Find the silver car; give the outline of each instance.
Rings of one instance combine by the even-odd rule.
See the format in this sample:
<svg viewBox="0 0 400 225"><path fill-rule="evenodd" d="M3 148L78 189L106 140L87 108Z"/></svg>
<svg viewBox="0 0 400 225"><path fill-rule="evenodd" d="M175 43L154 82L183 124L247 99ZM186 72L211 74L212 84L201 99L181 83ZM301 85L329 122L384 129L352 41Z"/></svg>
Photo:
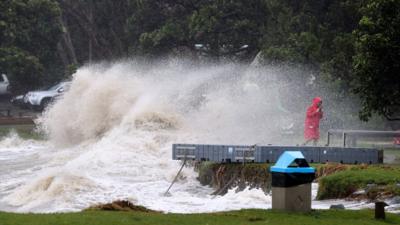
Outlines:
<svg viewBox="0 0 400 225"><path fill-rule="evenodd" d="M35 109L42 110L47 107L47 105L53 101L58 97L62 95L62 93L68 90L70 86L71 82L67 81L65 81L53 86L46 90L32 91L28 92L24 97L23 102L28 105Z"/></svg>
<svg viewBox="0 0 400 225"><path fill-rule="evenodd" d="M0 79L0 95L7 94L9 94L9 81L6 75L5 74L1 74Z"/></svg>

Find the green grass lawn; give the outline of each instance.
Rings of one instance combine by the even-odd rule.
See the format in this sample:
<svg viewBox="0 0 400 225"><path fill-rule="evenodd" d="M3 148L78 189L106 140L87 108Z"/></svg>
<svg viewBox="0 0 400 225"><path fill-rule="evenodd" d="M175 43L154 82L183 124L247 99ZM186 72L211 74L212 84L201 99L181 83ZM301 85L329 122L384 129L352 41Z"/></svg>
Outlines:
<svg viewBox="0 0 400 225"><path fill-rule="evenodd" d="M227 212L204 214L170 214L131 212L99 211L88 211L76 213L44 214L28 214L0 213L0 224L3 225L97 225L112 225L145 224L153 225L160 224L167 225L177 224L181 225L210 224L226 224L232 225L239 224L246 225L251 224L302 225L348 225L391 224L400 224L400 215L388 214L385 221L379 220L375 220L373 211L369 210L351 211L353 210L320 210L309 213L286 213L269 210L253 210L244 210Z"/></svg>

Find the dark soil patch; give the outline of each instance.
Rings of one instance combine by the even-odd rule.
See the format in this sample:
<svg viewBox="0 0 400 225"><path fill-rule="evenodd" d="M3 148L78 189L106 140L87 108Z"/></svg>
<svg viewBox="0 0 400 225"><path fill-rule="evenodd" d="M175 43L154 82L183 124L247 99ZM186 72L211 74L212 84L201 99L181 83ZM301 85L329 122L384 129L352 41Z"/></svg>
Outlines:
<svg viewBox="0 0 400 225"><path fill-rule="evenodd" d="M151 210L146 208L142 206L138 206L128 201L124 200L118 200L111 203L101 204L89 207L89 208L85 210L96 210L115 211L132 211L139 212L156 213L160 213L157 211Z"/></svg>

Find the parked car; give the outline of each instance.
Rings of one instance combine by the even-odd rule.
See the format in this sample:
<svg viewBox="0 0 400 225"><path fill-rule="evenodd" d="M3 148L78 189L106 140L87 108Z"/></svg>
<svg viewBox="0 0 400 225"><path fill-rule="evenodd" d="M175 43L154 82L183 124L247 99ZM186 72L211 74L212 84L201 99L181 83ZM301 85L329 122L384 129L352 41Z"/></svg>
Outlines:
<svg viewBox="0 0 400 225"><path fill-rule="evenodd" d="M23 99L24 104L28 105L34 109L41 110L42 110L47 107L47 105L53 101L58 97L62 95L62 93L69 89L70 85L71 82L65 81L53 86L46 90L31 91L26 94L25 95Z"/></svg>
<svg viewBox="0 0 400 225"><path fill-rule="evenodd" d="M9 94L9 92L10 84L8 79L6 75L5 74L1 74L0 79L0 95Z"/></svg>

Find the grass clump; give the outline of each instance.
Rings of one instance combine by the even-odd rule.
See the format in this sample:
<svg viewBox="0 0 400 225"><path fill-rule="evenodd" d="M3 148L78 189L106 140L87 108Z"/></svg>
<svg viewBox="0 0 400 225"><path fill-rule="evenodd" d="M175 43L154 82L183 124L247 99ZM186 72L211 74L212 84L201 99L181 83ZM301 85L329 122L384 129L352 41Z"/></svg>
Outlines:
<svg viewBox="0 0 400 225"><path fill-rule="evenodd" d="M374 188L366 191L369 198L376 198L381 192L388 196L398 195L400 191L397 184L400 183L400 167L388 166L373 166L349 166L347 169L319 178L319 188L317 198L319 199L342 198L347 197L359 189L366 189L368 185L373 185Z"/></svg>
<svg viewBox="0 0 400 225"><path fill-rule="evenodd" d="M116 201L111 202L113 203L100 204L92 206L85 210L86 211L100 210L111 211L127 211L155 213L158 211L151 210L145 207L136 205L126 200L118 200Z"/></svg>

